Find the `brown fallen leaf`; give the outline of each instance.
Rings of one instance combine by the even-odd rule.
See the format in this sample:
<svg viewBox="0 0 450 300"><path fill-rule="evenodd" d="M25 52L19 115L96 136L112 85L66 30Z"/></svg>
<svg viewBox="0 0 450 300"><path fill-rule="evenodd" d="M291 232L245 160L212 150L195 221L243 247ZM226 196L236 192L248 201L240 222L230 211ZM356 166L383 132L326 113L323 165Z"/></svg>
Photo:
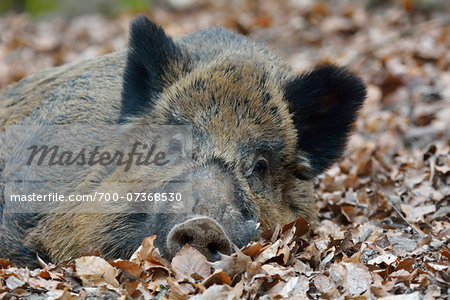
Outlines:
<svg viewBox="0 0 450 300"><path fill-rule="evenodd" d="M192 281L195 279L191 276L194 274L201 276L204 279L211 275L211 268L207 261L206 257L194 248L186 244L175 256L172 260L172 267L178 280L181 281L185 280Z"/></svg>
<svg viewBox="0 0 450 300"><path fill-rule="evenodd" d="M339 296L340 294L335 285L333 281L328 277L321 274L315 277L314 277L313 281L315 286L321 293L324 297L329 298L334 298Z"/></svg>
<svg viewBox="0 0 450 300"><path fill-rule="evenodd" d="M239 274L245 271L247 267L247 263L252 261L250 257L246 255L234 245L232 246L235 248L235 252L230 256L221 254L221 259L215 262L207 262L216 270L222 270L232 278L237 274Z"/></svg>
<svg viewBox="0 0 450 300"><path fill-rule="evenodd" d="M273 258L277 255L281 242L282 241L278 240L276 242L271 245L263 251L255 258L255 262L258 262L263 263Z"/></svg>
<svg viewBox="0 0 450 300"><path fill-rule="evenodd" d="M6 259L2 258L0 258L0 269L6 269L10 267L13 267L14 265L14 264Z"/></svg>
<svg viewBox="0 0 450 300"><path fill-rule="evenodd" d="M140 277L142 273L142 271L141 267L137 264L130 261L120 260L116 260L112 262L109 263L114 267L116 267L124 272L126 272L128 276L134 277L136 279Z"/></svg>
<svg viewBox="0 0 450 300"><path fill-rule="evenodd" d="M212 286L202 293L203 294L196 295L190 298L190 299L197 300L206 300L215 299L219 300L238 299L236 298L229 298L230 292L232 289L230 286L226 285L212 285Z"/></svg>
<svg viewBox="0 0 450 300"><path fill-rule="evenodd" d="M282 264L285 265L286 265L290 257L290 250L288 246L286 244L282 243L279 248L276 254L276 257L281 257L282 259Z"/></svg>
<svg viewBox="0 0 450 300"><path fill-rule="evenodd" d="M225 272L222 270L216 270L215 272L208 277L203 280L202 283L203 285L207 288L215 284L216 284L223 285L221 284L231 285L231 279L229 275Z"/></svg>
<svg viewBox="0 0 450 300"><path fill-rule="evenodd" d="M310 229L310 227L307 221L302 217L299 218L281 227L281 232L284 233L286 232L293 227L295 227L295 237L300 237L307 233Z"/></svg>
<svg viewBox="0 0 450 300"><path fill-rule="evenodd" d="M262 247L262 244L259 242L255 242L251 241L247 246L245 246L241 249L242 253L252 258L253 258L259 254Z"/></svg>
<svg viewBox="0 0 450 300"><path fill-rule="evenodd" d="M107 283L115 287L119 287L119 283L116 278L120 271L116 269L107 262L103 258L95 256L85 256L75 260L76 272L76 276L80 278L85 286L98 286L103 283Z"/></svg>
<svg viewBox="0 0 450 300"><path fill-rule="evenodd" d="M130 261L135 263L139 265L143 264L145 261L152 257L152 253L155 251L154 242L155 238L156 240L156 235L154 235L146 238L142 241L141 245L133 254L130 259Z"/></svg>
<svg viewBox="0 0 450 300"><path fill-rule="evenodd" d="M361 294L369 288L373 280L371 275L369 271L366 266L361 263L351 262L343 263L343 264L347 271L346 276L346 280L347 284L346 287L351 294Z"/></svg>
<svg viewBox="0 0 450 300"><path fill-rule="evenodd" d="M167 281L168 283L168 287L171 294L171 299L186 299L190 296L188 295L194 293L195 290L193 286L189 283L179 283L179 282L173 278L169 277Z"/></svg>

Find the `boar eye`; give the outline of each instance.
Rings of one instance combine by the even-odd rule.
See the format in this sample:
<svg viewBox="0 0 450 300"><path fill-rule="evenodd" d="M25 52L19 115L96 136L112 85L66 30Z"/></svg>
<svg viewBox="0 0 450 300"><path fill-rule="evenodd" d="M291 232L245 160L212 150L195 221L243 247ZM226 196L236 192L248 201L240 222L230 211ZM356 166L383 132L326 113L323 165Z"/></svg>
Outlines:
<svg viewBox="0 0 450 300"><path fill-rule="evenodd" d="M256 161L256 162L253 167L253 174L257 174L261 176L265 174L267 172L268 168L269 167L268 162L265 158L261 157Z"/></svg>
<svg viewBox="0 0 450 300"><path fill-rule="evenodd" d="M269 167L268 161L264 158L265 157L260 156L255 160L255 163L245 172L244 177L248 178L249 177L252 175L263 176L267 171Z"/></svg>

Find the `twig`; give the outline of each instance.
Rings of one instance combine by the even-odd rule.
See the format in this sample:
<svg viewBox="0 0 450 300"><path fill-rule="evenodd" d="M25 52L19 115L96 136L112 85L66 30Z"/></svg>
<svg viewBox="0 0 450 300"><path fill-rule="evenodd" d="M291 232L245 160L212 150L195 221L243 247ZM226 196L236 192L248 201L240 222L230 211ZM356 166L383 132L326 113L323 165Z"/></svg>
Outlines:
<svg viewBox="0 0 450 300"><path fill-rule="evenodd" d="M422 238L426 236L421 230L417 229L415 225L411 223L405 218L400 210L391 198L390 196L388 202L391 206L405 223L410 227L418 234L420 238Z"/></svg>

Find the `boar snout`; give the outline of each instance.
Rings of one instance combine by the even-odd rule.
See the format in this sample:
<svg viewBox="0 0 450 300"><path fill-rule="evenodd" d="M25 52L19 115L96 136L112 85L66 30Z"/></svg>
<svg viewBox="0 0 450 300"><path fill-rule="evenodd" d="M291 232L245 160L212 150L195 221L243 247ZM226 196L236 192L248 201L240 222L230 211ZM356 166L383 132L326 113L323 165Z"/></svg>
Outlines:
<svg viewBox="0 0 450 300"><path fill-rule="evenodd" d="M210 261L215 261L221 258L219 253L230 255L232 249L230 240L225 233L221 226L217 222L210 218L206 217L200 217L198 218L194 218L174 226L167 236L167 246L171 255L175 255L185 244L188 244L201 252Z"/></svg>

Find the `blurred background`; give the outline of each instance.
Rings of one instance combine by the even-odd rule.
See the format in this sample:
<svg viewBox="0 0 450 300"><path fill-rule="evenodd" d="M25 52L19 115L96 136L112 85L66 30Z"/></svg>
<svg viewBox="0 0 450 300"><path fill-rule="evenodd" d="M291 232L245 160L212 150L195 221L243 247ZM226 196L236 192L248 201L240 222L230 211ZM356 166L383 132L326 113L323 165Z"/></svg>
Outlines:
<svg viewBox="0 0 450 300"><path fill-rule="evenodd" d="M332 62L352 66L363 73L362 68L371 68L378 73L377 81L388 79L389 92L401 80L394 75L386 77L382 65L412 59L407 64L422 65L441 55L448 58L448 52L445 46L449 29L444 29L449 23L450 1L430 0L348 0L332 1L296 0L135 0L92 0L88 1L68 0L0 0L0 88L40 69L62 64L76 60L90 58L126 47L128 23L136 13L143 13L162 25L170 35L175 36L210 26L224 26L268 45L278 54L286 58L296 71L302 70L324 62ZM447 66L445 61L440 63L441 69ZM391 57L395 54L403 53L402 57ZM403 70L392 70L397 74Z"/></svg>

